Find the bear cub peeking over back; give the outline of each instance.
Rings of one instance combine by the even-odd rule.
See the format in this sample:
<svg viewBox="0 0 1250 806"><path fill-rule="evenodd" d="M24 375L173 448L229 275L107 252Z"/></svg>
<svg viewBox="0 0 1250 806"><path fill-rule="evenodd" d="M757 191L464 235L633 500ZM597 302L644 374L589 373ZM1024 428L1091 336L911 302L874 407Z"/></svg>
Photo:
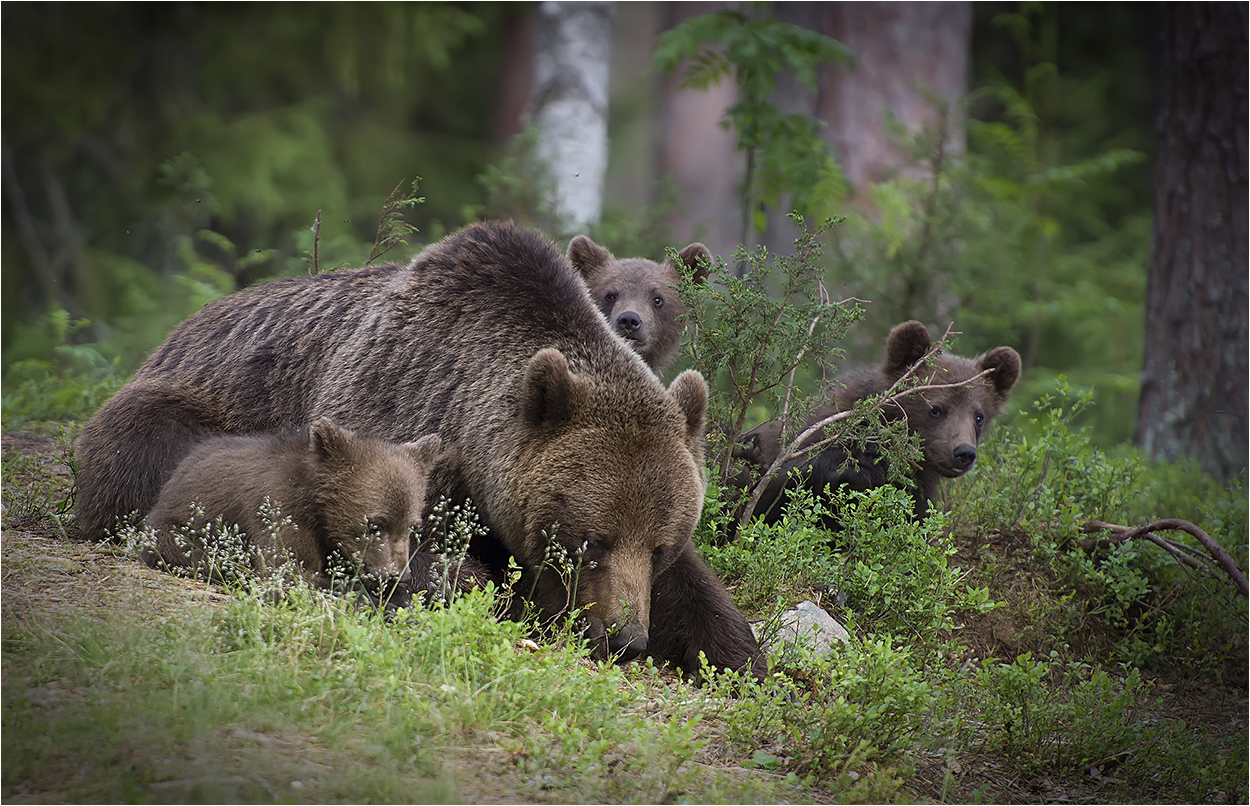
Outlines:
<svg viewBox="0 0 1250 806"><path fill-rule="evenodd" d="M625 339L657 375L662 375L671 363L679 345L683 327L680 318L687 310L675 289L681 277L676 266L668 257L661 265L644 258L617 259L606 249L585 236L576 236L569 244L567 255L573 266L586 281L594 301L606 318L612 330ZM693 272L696 284L705 281L711 254L702 243L692 243L679 253L680 260ZM699 257L706 262L699 266Z"/></svg>
<svg viewBox="0 0 1250 806"><path fill-rule="evenodd" d="M976 459L979 440L991 421L1000 413L1021 373L1021 358L1012 347L1000 346L972 359L946 353L935 354L923 365L917 366L933 345L924 324L912 320L895 326L889 334L883 363L877 368L849 374L830 405L819 407L806 418L804 429L839 411L850 410L858 400L885 392L913 366L920 385L951 385L909 394L886 406L882 416L889 419L906 418L908 431L920 435L924 459L916 474L916 516L923 517L935 496L940 478L957 478L972 468ZM769 482L754 512L771 524L780 518L789 491L799 484L816 494L824 491L826 485L864 491L886 484L887 472L884 459L873 449L863 450L834 445L813 457L793 459ZM733 454L767 469L781 452L781 426L777 423L767 423L741 435ZM824 438L818 431L806 441L807 445ZM791 472L797 468L801 482L791 478Z"/></svg>
<svg viewBox="0 0 1250 806"><path fill-rule="evenodd" d="M206 528L219 518L227 525L238 525L252 551L253 569L264 576L291 557L309 581L325 588L327 558L335 552L356 565L367 590L377 592L385 582L404 581L408 575L410 533L421 525L429 476L442 442L436 434L402 444L361 436L322 417L303 430L292 429L275 434L213 436L198 444L177 467L145 522L157 535L156 551L146 550L143 558L148 565L204 569L206 546L198 541L183 547L175 537L183 526L193 527L193 542L202 534L213 540L217 530ZM267 497L280 511L279 525L271 529L259 513Z"/></svg>

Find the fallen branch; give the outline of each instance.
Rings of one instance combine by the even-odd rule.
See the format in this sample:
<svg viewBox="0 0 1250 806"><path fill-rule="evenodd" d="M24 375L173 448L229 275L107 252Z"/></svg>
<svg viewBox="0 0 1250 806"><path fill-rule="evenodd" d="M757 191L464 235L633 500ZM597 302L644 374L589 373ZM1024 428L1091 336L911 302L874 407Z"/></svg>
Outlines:
<svg viewBox="0 0 1250 806"><path fill-rule="evenodd" d="M1206 568L1189 554L1189 547L1183 547L1185 552L1181 551L1181 545L1152 533L1156 530L1173 530L1187 532L1198 540L1211 556L1212 560L1224 570L1244 598L1250 598L1250 590L1246 578L1230 555L1212 538L1204 531L1192 523L1181 519L1160 519L1134 527L1130 527L1098 521L1086 521L1081 528L1086 534L1109 529L1114 537L1104 539L1117 546L1134 539L1144 539L1161 547L1179 562L1190 567L1201 569ZM1092 552L1103 541L1096 538L1088 538L1078 542L1079 547Z"/></svg>

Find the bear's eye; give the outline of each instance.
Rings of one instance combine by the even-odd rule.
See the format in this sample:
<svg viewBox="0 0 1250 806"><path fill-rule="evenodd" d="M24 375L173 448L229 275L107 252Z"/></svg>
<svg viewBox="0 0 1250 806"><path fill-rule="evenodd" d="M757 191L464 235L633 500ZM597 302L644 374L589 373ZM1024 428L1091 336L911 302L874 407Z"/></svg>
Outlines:
<svg viewBox="0 0 1250 806"><path fill-rule="evenodd" d="M618 297L618 292L609 292L604 295L604 299L605 303L610 304L614 303Z"/></svg>
<svg viewBox="0 0 1250 806"><path fill-rule="evenodd" d="M365 524L367 533L373 535L381 535L384 530L384 524L383 519L371 517L366 517Z"/></svg>
<svg viewBox="0 0 1250 806"><path fill-rule="evenodd" d="M652 299L653 305L657 308L662 308L665 301L663 297L658 295Z"/></svg>
<svg viewBox="0 0 1250 806"><path fill-rule="evenodd" d="M977 412L975 416L975 422L978 427L982 425L985 419L983 413Z"/></svg>
<svg viewBox="0 0 1250 806"><path fill-rule="evenodd" d="M660 565L665 555L665 551L664 547L658 547L652 551L652 559L653 565Z"/></svg>
<svg viewBox="0 0 1250 806"><path fill-rule="evenodd" d="M930 417L937 418L943 416L943 411L942 407L938 405L931 406L930 413Z"/></svg>

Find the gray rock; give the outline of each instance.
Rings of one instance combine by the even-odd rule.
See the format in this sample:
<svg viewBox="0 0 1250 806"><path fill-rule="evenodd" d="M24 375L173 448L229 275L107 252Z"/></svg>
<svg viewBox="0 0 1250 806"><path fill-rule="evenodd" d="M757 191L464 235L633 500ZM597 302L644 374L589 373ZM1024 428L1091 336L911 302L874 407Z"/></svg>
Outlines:
<svg viewBox="0 0 1250 806"><path fill-rule="evenodd" d="M786 611L781 615L781 625L773 640L774 645L793 645L801 641L820 654L829 654L835 642L846 642L851 638L846 629L822 609L812 602L803 600L794 609ZM752 625L758 639L763 622Z"/></svg>

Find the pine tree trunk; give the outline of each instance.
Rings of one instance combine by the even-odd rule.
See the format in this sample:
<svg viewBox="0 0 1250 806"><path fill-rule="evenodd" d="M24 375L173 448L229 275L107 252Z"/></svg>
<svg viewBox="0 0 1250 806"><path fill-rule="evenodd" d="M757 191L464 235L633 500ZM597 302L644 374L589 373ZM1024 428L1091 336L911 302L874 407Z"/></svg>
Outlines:
<svg viewBox="0 0 1250 806"><path fill-rule="evenodd" d="M540 156L550 164L555 188L554 210L577 232L600 219L607 162L607 122L612 14L611 2L543 2L539 9L534 91L530 105L532 120L542 134Z"/></svg>
<svg viewBox="0 0 1250 806"><path fill-rule="evenodd" d="M1205 471L1225 480L1247 466L1248 307L1247 194L1247 6L1242 3L1175 3L1164 12L1153 239L1147 287L1144 363L1135 442L1153 459L1197 458Z"/></svg>

